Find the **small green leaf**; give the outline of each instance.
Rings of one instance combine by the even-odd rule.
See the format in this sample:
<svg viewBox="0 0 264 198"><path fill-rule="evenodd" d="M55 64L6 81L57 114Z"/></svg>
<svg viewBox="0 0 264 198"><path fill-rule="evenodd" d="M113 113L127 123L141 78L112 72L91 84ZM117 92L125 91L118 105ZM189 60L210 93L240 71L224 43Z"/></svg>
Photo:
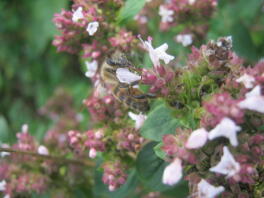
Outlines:
<svg viewBox="0 0 264 198"><path fill-rule="evenodd" d="M166 156L166 153L160 148L164 145L163 144L162 142L158 144L154 147L154 151L157 157L158 156L160 158L164 160Z"/></svg>
<svg viewBox="0 0 264 198"><path fill-rule="evenodd" d="M186 182L179 182L177 185L173 186L168 186L163 184L162 181L162 176L164 169L167 165L167 163L155 155L154 149L157 143L153 142L151 142L146 145L143 148L140 152L137 158L136 163L137 173L139 177L139 178L148 189L152 191L158 191L165 192L173 190L175 196L176 194L178 198L182 198L187 196L188 190L188 186Z"/></svg>
<svg viewBox="0 0 264 198"><path fill-rule="evenodd" d="M152 140L157 141L161 141L164 134L171 134L175 133L176 128L180 126L180 122L172 116L172 109L170 109L163 101L163 103L153 109L148 116L148 117L141 129L141 135L146 138Z"/></svg>
<svg viewBox="0 0 264 198"><path fill-rule="evenodd" d="M117 22L123 24L123 23L128 21L134 18L135 15L140 12L140 10L144 7L145 3L145 0L127 0L123 8L121 8L120 12L117 18Z"/></svg>

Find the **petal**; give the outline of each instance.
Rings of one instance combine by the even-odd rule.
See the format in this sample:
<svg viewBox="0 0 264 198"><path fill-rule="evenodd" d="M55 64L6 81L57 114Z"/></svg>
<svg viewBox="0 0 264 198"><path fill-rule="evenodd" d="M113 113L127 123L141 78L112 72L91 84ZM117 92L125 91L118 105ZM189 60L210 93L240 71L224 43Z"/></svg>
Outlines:
<svg viewBox="0 0 264 198"><path fill-rule="evenodd" d="M226 117L221 120L221 121L216 127L209 132L209 136L208 136L210 140L212 140L219 137L224 137L228 138L232 146L236 146L238 145L237 134L241 129L241 127L237 126L234 121L229 118Z"/></svg>
<svg viewBox="0 0 264 198"><path fill-rule="evenodd" d="M222 157L221 158L220 162L215 166L211 168L210 169L211 172L214 172L222 174L227 175L227 177L231 177L238 173L240 170L240 164L237 162L235 160L233 156L229 150L228 147L225 146L223 149L224 153Z"/></svg>
<svg viewBox="0 0 264 198"><path fill-rule="evenodd" d="M246 94L246 98L258 96L261 96L261 87L262 86L258 85L256 87Z"/></svg>
<svg viewBox="0 0 264 198"><path fill-rule="evenodd" d="M207 182L206 180L202 179L198 184L198 197L203 198L214 198L225 190L223 186L220 186L216 187Z"/></svg>
<svg viewBox="0 0 264 198"><path fill-rule="evenodd" d="M131 84L133 82L137 81L141 79L141 76L140 76L129 71L129 69L125 68L118 68L116 71L116 75L118 79L121 83Z"/></svg>
<svg viewBox="0 0 264 198"><path fill-rule="evenodd" d="M188 139L185 146L187 147L185 148L192 149L196 149L201 147L204 146L207 141L208 137L208 132L203 128L199 129L198 129L192 132L192 133Z"/></svg>
<svg viewBox="0 0 264 198"><path fill-rule="evenodd" d="M181 159L177 158L175 160L164 169L162 180L163 183L169 185L173 185L179 182L182 177L182 163Z"/></svg>
<svg viewBox="0 0 264 198"><path fill-rule="evenodd" d="M251 97L247 98L239 103L238 106L243 109L248 109L254 111L261 112L259 113L264 113L264 97L261 97L257 96L255 97Z"/></svg>
<svg viewBox="0 0 264 198"><path fill-rule="evenodd" d="M244 75L237 79L236 82L243 83L246 88L252 88L254 84L255 80L255 79L254 77L247 74L244 74Z"/></svg>
<svg viewBox="0 0 264 198"><path fill-rule="evenodd" d="M49 155L49 151L48 150L45 146L41 145L38 147L38 154L43 155Z"/></svg>

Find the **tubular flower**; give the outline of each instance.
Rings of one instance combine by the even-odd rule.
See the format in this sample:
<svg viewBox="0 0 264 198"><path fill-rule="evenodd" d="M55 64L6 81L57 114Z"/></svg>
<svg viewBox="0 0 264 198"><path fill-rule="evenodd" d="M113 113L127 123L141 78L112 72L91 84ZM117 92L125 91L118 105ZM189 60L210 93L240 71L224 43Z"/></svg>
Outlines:
<svg viewBox="0 0 264 198"><path fill-rule="evenodd" d="M229 118L226 117L221 120L221 121L216 127L209 132L209 139L212 140L219 137L223 137L221 136L228 138L232 146L238 146L237 134L241 129L241 127L237 126L234 121Z"/></svg>
<svg viewBox="0 0 264 198"><path fill-rule="evenodd" d="M202 179L198 184L198 198L214 198L218 195L224 191L224 187L222 186L216 187L207 182L206 180Z"/></svg>
<svg viewBox="0 0 264 198"><path fill-rule="evenodd" d="M207 141L208 137L208 132L203 128L199 129L198 129L192 132L185 145L187 147L185 148L192 149L196 149L201 147L204 146Z"/></svg>
<svg viewBox="0 0 264 198"><path fill-rule="evenodd" d="M221 158L220 162L215 166L211 168L210 169L211 172L214 172L222 174L227 175L228 178L233 176L239 172L240 170L240 164L237 162L235 160L233 156L229 150L228 147L224 146L223 151L223 156Z"/></svg>
<svg viewBox="0 0 264 198"><path fill-rule="evenodd" d="M182 160L178 158L176 158L176 159L164 169L162 180L163 183L169 185L173 185L179 182L182 177L182 170L183 172L182 164Z"/></svg>
<svg viewBox="0 0 264 198"><path fill-rule="evenodd" d="M87 27L86 31L88 32L90 36L92 36L97 32L99 25L100 24L96 21L92 22L90 22Z"/></svg>
<svg viewBox="0 0 264 198"><path fill-rule="evenodd" d="M167 54L166 51L168 49L168 45L169 44L165 43L158 47L154 49L152 45L152 38L150 37L149 36L148 41L144 41L139 37L145 48L149 53L150 58L155 67L160 66L160 61L158 60L162 60L167 64L172 60L174 59L174 56Z"/></svg>

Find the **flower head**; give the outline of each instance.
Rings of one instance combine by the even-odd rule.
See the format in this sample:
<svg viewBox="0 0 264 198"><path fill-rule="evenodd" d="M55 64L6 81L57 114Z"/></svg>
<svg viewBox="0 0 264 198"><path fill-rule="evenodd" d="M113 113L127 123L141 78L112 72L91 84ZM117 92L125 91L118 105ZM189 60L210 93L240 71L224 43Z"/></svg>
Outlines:
<svg viewBox="0 0 264 198"><path fill-rule="evenodd" d="M96 60L94 60L91 62L86 61L85 63L87 68L87 73L86 71L85 76L90 78L94 77L96 73L98 68L98 64Z"/></svg>
<svg viewBox="0 0 264 198"><path fill-rule="evenodd" d="M141 78L142 77L138 75L129 71L129 69L125 68L118 68L116 71L116 75L119 81L119 82L129 84L131 84L132 82L139 81Z"/></svg>
<svg viewBox="0 0 264 198"><path fill-rule="evenodd" d="M160 20L164 23L171 22L173 21L173 17L171 16L175 13L173 12L175 11L167 9L165 6L161 5L159 8L159 15L163 18Z"/></svg>
<svg viewBox="0 0 264 198"><path fill-rule="evenodd" d="M247 74L244 74L244 75L237 79L236 82L240 83L244 83L242 84L247 88L253 88L254 82L255 82L255 78L254 77Z"/></svg>
<svg viewBox="0 0 264 198"><path fill-rule="evenodd" d="M82 12L83 12L83 8L82 7L78 7L73 13L72 17L72 21L74 22L78 22L79 20L84 18L84 16Z"/></svg>
<svg viewBox="0 0 264 198"><path fill-rule="evenodd" d="M92 22L90 22L87 27L87 29L86 29L90 36L92 36L96 33L99 26L99 23L96 21Z"/></svg>
<svg viewBox="0 0 264 198"><path fill-rule="evenodd" d="M209 132L209 139L212 140L219 137L223 137L221 136L228 138L232 146L236 146L238 145L237 134L241 129L241 127L237 126L235 122L229 118L227 117L226 117L221 120L221 121L216 127Z"/></svg>
<svg viewBox="0 0 264 198"><path fill-rule="evenodd" d="M192 149L196 149L201 147L205 145L204 144L207 142L208 136L208 132L203 128L199 128L201 129L198 129L192 132L192 133L188 139L185 146L187 147L185 148Z"/></svg>
<svg viewBox="0 0 264 198"><path fill-rule="evenodd" d="M152 43L152 38L150 37L149 36L148 41L144 41L139 37L145 48L149 52L150 58L155 67L160 66L160 64L159 60L162 60L167 64L172 60L174 59L174 56L167 54L166 51L168 49L168 45L169 44L165 43L155 49L153 48Z"/></svg>
<svg viewBox="0 0 264 198"><path fill-rule="evenodd" d="M141 128L141 127L144 123L144 122L147 118L147 116L142 114L138 114L138 115L131 112L128 113L128 114L131 119L135 121L135 128L137 129Z"/></svg>
<svg viewBox="0 0 264 198"><path fill-rule="evenodd" d="M214 198L218 195L224 191L224 187L222 186L216 187L207 182L206 180L202 179L198 184L198 198Z"/></svg>
<svg viewBox="0 0 264 198"><path fill-rule="evenodd" d="M243 109L247 109L255 111L262 113L264 113L264 96L261 95L261 87L262 86L258 85L251 91L246 94L246 99L245 99L238 104L239 107Z"/></svg>
<svg viewBox="0 0 264 198"><path fill-rule="evenodd" d="M220 162L215 166L211 168L210 169L211 172L214 172L222 174L227 175L227 177L231 177L238 173L240 170L240 164L237 162L235 160L233 156L229 150L228 147L224 146L223 151L223 156L221 158Z"/></svg>
<svg viewBox="0 0 264 198"><path fill-rule="evenodd" d="M164 169L162 180L163 183L169 185L173 185L179 182L182 177L182 160L178 158L176 158L175 160Z"/></svg>

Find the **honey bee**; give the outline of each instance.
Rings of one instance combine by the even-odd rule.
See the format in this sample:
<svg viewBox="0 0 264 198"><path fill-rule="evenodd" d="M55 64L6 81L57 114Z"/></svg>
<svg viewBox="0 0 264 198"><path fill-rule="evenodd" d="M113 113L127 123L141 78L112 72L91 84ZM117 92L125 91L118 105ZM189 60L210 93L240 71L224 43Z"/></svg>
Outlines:
<svg viewBox="0 0 264 198"><path fill-rule="evenodd" d="M131 71L138 71L136 67L127 59L125 55L119 52L115 52L112 56L111 58L107 58L105 62L103 64L101 68L100 75L106 87L111 89L113 95L116 99L127 107L132 109L138 112L147 112L149 109L149 100L147 99L155 97L154 95L147 93L146 94L141 91L137 88L134 86L138 85L139 81L136 81L130 84L123 83L119 82L118 78L116 76L116 70L119 68L127 68Z"/></svg>

